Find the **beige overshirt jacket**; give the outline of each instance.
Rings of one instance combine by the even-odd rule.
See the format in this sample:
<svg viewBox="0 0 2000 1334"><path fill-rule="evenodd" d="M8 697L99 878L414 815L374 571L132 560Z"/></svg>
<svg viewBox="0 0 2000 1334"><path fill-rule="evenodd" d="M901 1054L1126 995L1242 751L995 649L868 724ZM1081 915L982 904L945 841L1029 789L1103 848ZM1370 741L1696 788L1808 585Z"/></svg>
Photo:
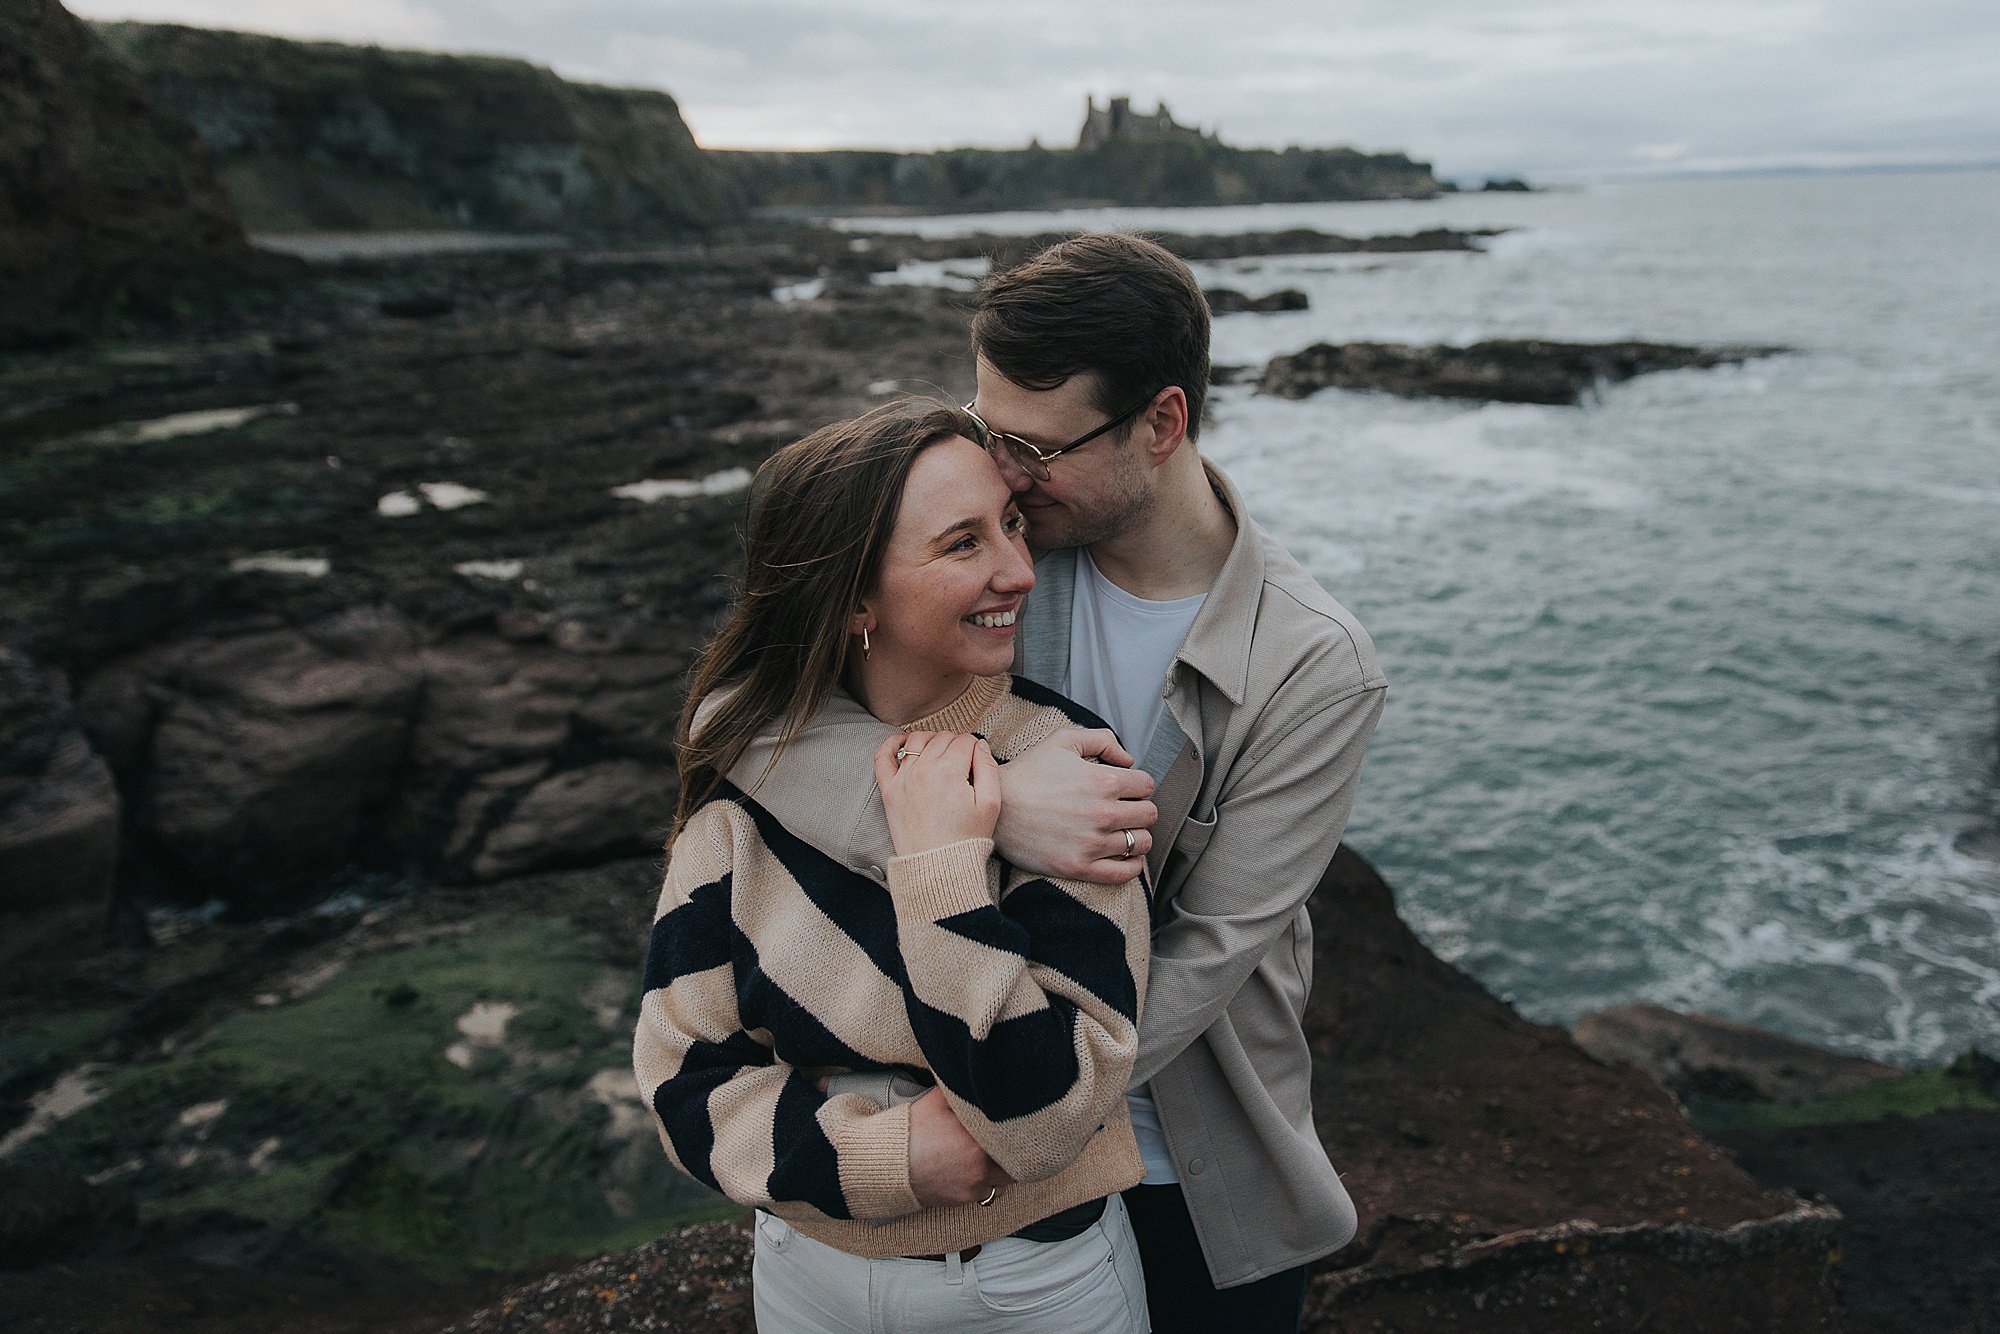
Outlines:
<svg viewBox="0 0 2000 1334"><path fill-rule="evenodd" d="M1314 959L1306 901L1333 855L1353 805L1364 752L1382 710L1387 685L1366 632L1247 512L1233 484L1210 463L1211 482L1238 522L1236 539L1162 686L1167 708L1140 761L1158 781L1159 818L1148 863L1157 896L1151 966L1133 1082L1148 1082L1212 1278L1219 1287L1243 1284L1338 1250L1355 1234L1356 1212L1313 1128L1310 1055L1301 1025ZM841 693L792 741L814 760L765 773L769 745L753 748L730 775L797 836L880 881L893 846L870 774L874 749L890 730ZM1018 670L1041 684L1066 692L1076 554L1055 550L1037 562L1038 584L1024 611ZM785 778L823 771L835 756L858 781L838 791Z"/></svg>

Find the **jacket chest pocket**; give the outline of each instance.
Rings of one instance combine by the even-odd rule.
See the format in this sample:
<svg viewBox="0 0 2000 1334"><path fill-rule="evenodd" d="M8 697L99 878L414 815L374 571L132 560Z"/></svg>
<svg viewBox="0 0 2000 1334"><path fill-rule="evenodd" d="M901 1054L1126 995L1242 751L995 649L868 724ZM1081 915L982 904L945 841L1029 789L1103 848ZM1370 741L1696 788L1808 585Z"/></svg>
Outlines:
<svg viewBox="0 0 2000 1334"><path fill-rule="evenodd" d="M1159 892L1156 904L1156 919L1163 915L1164 909L1178 891L1192 867L1196 864L1212 837L1218 822L1218 815L1212 811L1206 821L1191 811L1184 819L1162 866Z"/></svg>

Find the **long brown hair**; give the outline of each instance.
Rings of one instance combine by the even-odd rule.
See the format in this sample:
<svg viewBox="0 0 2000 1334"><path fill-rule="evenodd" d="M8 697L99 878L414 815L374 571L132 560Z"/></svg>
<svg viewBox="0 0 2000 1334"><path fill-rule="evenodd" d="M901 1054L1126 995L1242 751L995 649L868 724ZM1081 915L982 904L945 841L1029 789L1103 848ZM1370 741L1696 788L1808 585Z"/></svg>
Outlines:
<svg viewBox="0 0 2000 1334"><path fill-rule="evenodd" d="M699 655L677 730L679 793L669 845L757 735L776 722L780 751L822 705L847 669L850 617L877 580L911 466L924 448L955 435L981 440L978 424L960 409L930 400L901 399L821 429L777 451L760 467L751 492L746 539L746 567L739 598L721 629ZM711 696L715 704L695 723Z"/></svg>

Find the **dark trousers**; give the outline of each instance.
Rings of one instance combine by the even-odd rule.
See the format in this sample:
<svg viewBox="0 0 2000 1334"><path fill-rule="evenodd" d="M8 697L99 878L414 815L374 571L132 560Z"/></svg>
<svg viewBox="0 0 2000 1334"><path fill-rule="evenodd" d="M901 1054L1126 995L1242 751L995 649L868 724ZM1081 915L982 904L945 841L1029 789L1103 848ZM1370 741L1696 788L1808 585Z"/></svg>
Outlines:
<svg viewBox="0 0 2000 1334"><path fill-rule="evenodd" d="M1297 1334L1306 1292L1307 1266L1301 1265L1244 1285L1223 1289L1214 1287L1179 1185L1138 1185L1123 1192L1143 1267L1154 1334Z"/></svg>

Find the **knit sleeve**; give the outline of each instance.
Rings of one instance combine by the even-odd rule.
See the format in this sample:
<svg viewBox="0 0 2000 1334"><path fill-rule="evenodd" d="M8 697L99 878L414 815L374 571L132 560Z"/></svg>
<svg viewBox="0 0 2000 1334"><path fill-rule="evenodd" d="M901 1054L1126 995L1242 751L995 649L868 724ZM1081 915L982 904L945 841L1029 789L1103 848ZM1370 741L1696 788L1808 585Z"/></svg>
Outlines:
<svg viewBox="0 0 2000 1334"><path fill-rule="evenodd" d="M916 1039L961 1124L1016 1181L1040 1181L1065 1169L1121 1107L1137 1048L1137 1027L1146 980L1149 921L1141 879L1113 888L1010 873L1004 887L990 841L976 838L889 862L888 876L909 983L907 1007Z"/></svg>
<svg viewBox="0 0 2000 1334"><path fill-rule="evenodd" d="M649 940L634 1048L634 1072L668 1156L680 1171L733 1200L793 1218L886 1221L920 1208L908 1179L908 1107L884 1109L858 1094L826 1096L809 1077L777 1058L766 1034L744 1031L738 1009L738 976L731 897L742 836L729 817L730 803L716 802L697 813L675 842Z"/></svg>

